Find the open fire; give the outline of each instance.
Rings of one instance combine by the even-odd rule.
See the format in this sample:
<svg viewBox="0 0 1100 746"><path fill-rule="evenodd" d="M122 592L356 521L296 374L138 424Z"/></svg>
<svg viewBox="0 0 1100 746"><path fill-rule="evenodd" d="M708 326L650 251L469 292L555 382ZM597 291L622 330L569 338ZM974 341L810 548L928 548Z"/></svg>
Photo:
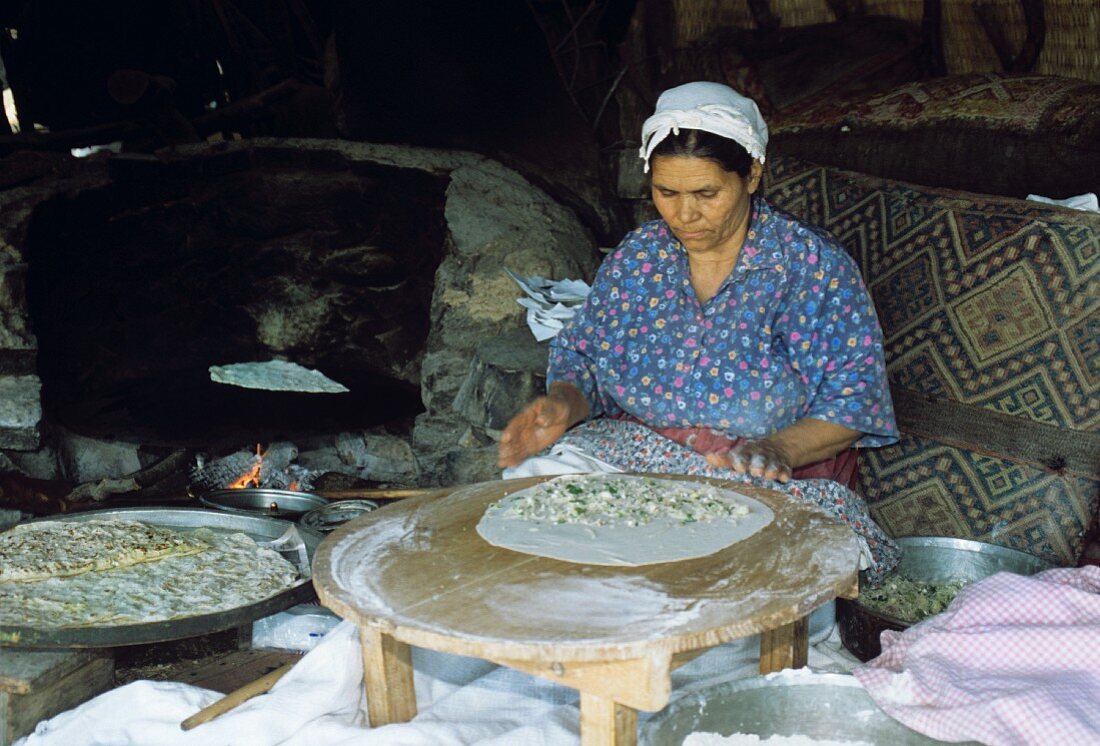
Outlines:
<svg viewBox="0 0 1100 746"><path fill-rule="evenodd" d="M190 475L193 488L199 495L217 489L238 489L261 488L294 491L308 491L312 486L313 474L307 469L295 463L298 453L297 447L293 443L283 442L273 442L265 450L262 444L256 444L255 450L241 450L212 461L198 460Z"/></svg>
<svg viewBox="0 0 1100 746"><path fill-rule="evenodd" d="M229 489L237 489L258 488L262 486L264 460L266 453L262 448L261 444L257 443L253 462L244 473L231 483L225 486ZM283 489L290 491L301 491L300 482L292 479Z"/></svg>

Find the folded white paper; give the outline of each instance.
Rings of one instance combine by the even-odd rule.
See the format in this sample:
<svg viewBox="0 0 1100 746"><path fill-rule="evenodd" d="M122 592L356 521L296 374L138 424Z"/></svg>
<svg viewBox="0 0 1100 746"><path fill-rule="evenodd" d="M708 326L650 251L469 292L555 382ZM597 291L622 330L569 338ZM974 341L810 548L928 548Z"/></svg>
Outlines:
<svg viewBox="0 0 1100 746"><path fill-rule="evenodd" d="M537 276L523 277L506 268L506 272L520 287L526 296L517 299L517 303L527 309L527 324L537 340L543 341L556 335L584 302L590 290L589 285L581 280L567 280L553 281Z"/></svg>
<svg viewBox="0 0 1100 746"><path fill-rule="evenodd" d="M1100 203L1096 194L1090 192L1059 200L1029 193L1027 199L1033 201L1087 211L1100 212Z"/></svg>

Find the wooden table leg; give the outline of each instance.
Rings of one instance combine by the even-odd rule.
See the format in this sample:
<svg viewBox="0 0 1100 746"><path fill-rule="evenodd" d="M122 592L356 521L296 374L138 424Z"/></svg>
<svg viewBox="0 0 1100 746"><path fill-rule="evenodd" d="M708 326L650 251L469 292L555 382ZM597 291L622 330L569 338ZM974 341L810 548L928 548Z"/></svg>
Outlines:
<svg viewBox="0 0 1100 746"><path fill-rule="evenodd" d="M760 634L760 654L759 669L760 673L769 673L789 668L800 668L806 666L808 659L808 616L794 622Z"/></svg>
<svg viewBox="0 0 1100 746"><path fill-rule="evenodd" d="M410 646L385 633L371 627L360 627L364 672L364 681L370 725L376 727L392 723L407 722L417 715Z"/></svg>
<svg viewBox="0 0 1100 746"><path fill-rule="evenodd" d="M609 699L581 692L581 701L580 726L582 746L635 746L637 739L637 712L633 709L617 703Z"/></svg>

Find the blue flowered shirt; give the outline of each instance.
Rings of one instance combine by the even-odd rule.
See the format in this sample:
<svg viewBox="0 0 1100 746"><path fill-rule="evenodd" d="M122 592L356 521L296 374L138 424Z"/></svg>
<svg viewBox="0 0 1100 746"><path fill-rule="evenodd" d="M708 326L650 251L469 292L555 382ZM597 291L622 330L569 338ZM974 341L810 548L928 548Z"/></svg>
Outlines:
<svg viewBox="0 0 1100 746"><path fill-rule="evenodd" d="M856 444L863 447L891 444L898 439L885 371L882 335L872 303L854 261L830 236L802 224L757 196L749 229L735 268L713 297L701 306L691 284L686 252L663 220L649 221L630 233L601 265L586 303L552 342L547 382L572 381L584 394L593 417L628 414L653 427L710 427L731 436L763 437L808 417L840 424L866 434Z"/></svg>

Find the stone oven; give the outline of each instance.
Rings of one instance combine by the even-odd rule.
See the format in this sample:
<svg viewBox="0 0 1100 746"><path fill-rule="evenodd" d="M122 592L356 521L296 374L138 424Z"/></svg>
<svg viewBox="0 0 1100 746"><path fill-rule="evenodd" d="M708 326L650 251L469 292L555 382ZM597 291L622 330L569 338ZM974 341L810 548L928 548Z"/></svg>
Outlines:
<svg viewBox="0 0 1100 746"><path fill-rule="evenodd" d="M572 211L499 162L472 153L328 140L258 139L187 147L151 154L40 161L33 178L0 193L0 464L33 480L60 480L78 484L119 479L147 469L170 455L187 464L276 444L307 472L344 475L349 484L425 486L495 478L495 436L512 411L542 387L547 344L536 342L524 323L518 288L506 273L589 279L598 259L596 240ZM338 395L248 389L212 382L208 366L278 359L320 371L350 390Z"/></svg>

